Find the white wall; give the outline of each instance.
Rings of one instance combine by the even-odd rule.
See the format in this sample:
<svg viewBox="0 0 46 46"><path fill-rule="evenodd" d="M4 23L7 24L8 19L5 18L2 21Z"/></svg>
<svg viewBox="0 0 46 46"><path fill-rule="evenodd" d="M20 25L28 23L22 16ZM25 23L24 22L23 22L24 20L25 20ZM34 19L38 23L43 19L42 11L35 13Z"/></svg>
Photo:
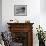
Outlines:
<svg viewBox="0 0 46 46"><path fill-rule="evenodd" d="M40 0L40 6L41 12L45 14L46 12L46 0Z"/></svg>
<svg viewBox="0 0 46 46"><path fill-rule="evenodd" d="M3 31L7 31L8 26L7 28L7 22L11 19L16 19L20 21L18 22L24 22L26 20L30 20L31 23L34 23L33 28L33 44L34 46L38 46L38 40L36 36L36 26L37 28L40 23L40 0L2 0L2 19ZM14 16L14 5L27 5L27 16ZM36 39L37 39L37 40L36 41Z"/></svg>
<svg viewBox="0 0 46 46"><path fill-rule="evenodd" d="M1 30L2 28L2 0L0 0L0 31L3 31Z"/></svg>
<svg viewBox="0 0 46 46"><path fill-rule="evenodd" d="M40 23L44 30L45 32L46 30L46 20L45 22L46 18L46 0L40 0Z"/></svg>

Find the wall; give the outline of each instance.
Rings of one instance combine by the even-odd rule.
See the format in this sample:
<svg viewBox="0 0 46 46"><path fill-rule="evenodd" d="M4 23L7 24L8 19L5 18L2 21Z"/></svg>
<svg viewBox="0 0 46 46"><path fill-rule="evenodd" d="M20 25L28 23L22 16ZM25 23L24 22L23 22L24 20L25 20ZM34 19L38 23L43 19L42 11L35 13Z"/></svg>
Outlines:
<svg viewBox="0 0 46 46"><path fill-rule="evenodd" d="M41 12L45 14L46 12L46 0L40 0L40 6Z"/></svg>
<svg viewBox="0 0 46 46"><path fill-rule="evenodd" d="M43 26L44 31L46 31L46 20L45 22L46 18L46 0L40 0L40 21L42 28Z"/></svg>
<svg viewBox="0 0 46 46"><path fill-rule="evenodd" d="M19 22L23 22L27 19L28 19L32 22L37 23L38 22L39 24L39 22L40 16L39 18L40 12L40 0L39 1L37 0L33 1L35 0L28 0L30 1L24 0L18 0L20 1L16 0L17 1L13 0L3 0L2 3L2 20L3 26L5 26L7 22L11 19L15 19L19 20ZM22 5L20 4L25 5L27 5L27 16L14 16L14 5ZM20 19L18 19L18 18L19 18ZM23 18L23 19L22 20L22 18ZM26 19L25 20L25 18L26 18ZM37 22L37 20L38 20L38 21ZM5 27L5 29L6 29L6 28Z"/></svg>
<svg viewBox="0 0 46 46"><path fill-rule="evenodd" d="M2 0L0 0L0 31L2 31Z"/></svg>
<svg viewBox="0 0 46 46"><path fill-rule="evenodd" d="M3 29L1 30L6 31L7 31L8 28L7 23L10 19L16 19L20 21L18 22L25 22L25 20L30 20L31 23L34 23L33 28L33 44L34 46L38 46L38 40L36 36L36 26L37 28L40 23L40 0L2 0L2 23ZM27 16L14 16L14 5L27 5ZM23 19L22 20L22 18L23 18ZM36 41L36 39L37 39L37 40Z"/></svg>

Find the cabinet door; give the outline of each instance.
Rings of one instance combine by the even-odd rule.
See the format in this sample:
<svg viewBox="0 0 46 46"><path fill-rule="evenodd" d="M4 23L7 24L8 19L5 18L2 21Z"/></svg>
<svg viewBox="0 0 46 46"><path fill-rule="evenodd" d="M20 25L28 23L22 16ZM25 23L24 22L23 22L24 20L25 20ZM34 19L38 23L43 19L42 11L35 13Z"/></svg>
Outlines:
<svg viewBox="0 0 46 46"><path fill-rule="evenodd" d="M12 36L13 42L15 42L19 44L20 43L21 44L22 42L22 46L28 46L28 32L12 32Z"/></svg>

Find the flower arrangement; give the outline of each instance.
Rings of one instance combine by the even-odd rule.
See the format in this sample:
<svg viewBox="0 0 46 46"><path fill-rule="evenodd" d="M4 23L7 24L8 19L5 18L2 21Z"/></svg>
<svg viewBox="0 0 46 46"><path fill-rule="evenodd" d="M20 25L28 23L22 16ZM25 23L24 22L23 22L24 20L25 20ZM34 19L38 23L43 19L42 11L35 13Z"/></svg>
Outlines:
<svg viewBox="0 0 46 46"><path fill-rule="evenodd" d="M41 40L45 41L45 36L42 26L41 28L39 24L39 28L35 28L37 29L37 33L36 36L38 36L38 40L41 41Z"/></svg>

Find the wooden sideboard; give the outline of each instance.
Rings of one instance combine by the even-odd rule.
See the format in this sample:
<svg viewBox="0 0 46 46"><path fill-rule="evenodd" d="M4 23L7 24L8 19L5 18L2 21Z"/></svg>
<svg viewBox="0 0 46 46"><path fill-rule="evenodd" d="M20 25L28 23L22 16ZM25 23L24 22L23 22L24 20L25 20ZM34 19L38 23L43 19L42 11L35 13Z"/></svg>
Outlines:
<svg viewBox="0 0 46 46"><path fill-rule="evenodd" d="M12 33L12 37L13 41L20 43L24 43L23 44L22 46L33 46L33 30L31 29L33 29L32 25L34 24L32 23L6 23L10 26L8 27L10 32Z"/></svg>

